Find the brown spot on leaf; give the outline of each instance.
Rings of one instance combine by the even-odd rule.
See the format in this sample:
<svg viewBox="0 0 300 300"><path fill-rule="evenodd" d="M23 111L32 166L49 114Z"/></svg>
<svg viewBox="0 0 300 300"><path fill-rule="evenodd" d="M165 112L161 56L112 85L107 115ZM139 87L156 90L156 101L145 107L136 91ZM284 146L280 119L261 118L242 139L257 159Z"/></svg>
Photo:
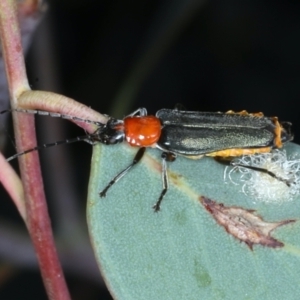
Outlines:
<svg viewBox="0 0 300 300"><path fill-rule="evenodd" d="M270 235L273 230L280 226L290 223L295 222L295 220L286 220L279 222L266 222L258 215L254 214L255 210L247 210L236 206L228 207L224 206L222 203L218 204L219 203L202 196L199 199L206 209L212 215L219 225L223 226L227 232L239 240L246 243L252 251L253 249L253 245L258 244L268 247L275 248L285 246L282 242L274 238Z"/></svg>

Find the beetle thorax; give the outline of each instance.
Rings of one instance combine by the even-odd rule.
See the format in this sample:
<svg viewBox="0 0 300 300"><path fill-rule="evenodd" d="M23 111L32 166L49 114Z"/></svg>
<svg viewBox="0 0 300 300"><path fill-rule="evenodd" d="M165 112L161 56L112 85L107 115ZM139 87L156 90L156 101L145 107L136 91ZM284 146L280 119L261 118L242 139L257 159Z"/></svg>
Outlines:
<svg viewBox="0 0 300 300"><path fill-rule="evenodd" d="M153 116L131 116L124 119L124 129L126 141L132 146L143 147L150 147L154 145L158 140L161 134L161 122L157 117Z"/></svg>

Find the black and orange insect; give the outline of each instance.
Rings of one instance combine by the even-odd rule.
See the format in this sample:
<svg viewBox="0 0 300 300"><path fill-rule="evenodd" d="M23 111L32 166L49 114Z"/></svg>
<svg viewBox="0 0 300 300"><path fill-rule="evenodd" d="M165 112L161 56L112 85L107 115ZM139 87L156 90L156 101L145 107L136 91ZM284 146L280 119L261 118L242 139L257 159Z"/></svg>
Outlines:
<svg viewBox="0 0 300 300"><path fill-rule="evenodd" d="M35 147L14 155L9 160L35 150L64 143L83 141L93 144L98 143L109 145L126 142L131 146L139 148L131 164L115 176L100 193L100 197L104 197L111 186L119 180L134 166L141 160L147 147L153 147L162 151L162 176L163 188L156 203L153 207L155 211L159 211L161 202L168 189L167 162L172 162L179 155L192 159L199 159L204 156L209 156L224 159L245 155L270 152L272 149L281 148L283 144L293 139L290 129L291 125L289 122L279 122L277 117L266 117L261 113L250 114L245 111L237 113L230 111L225 113L215 112L205 112L187 111L176 109L160 109L155 115L147 115L146 108L140 108L121 120L110 117L106 124L91 121L65 115L35 110L28 110L18 109L14 111L59 117L96 124L98 128L94 133L85 135L74 139L62 141Z"/></svg>

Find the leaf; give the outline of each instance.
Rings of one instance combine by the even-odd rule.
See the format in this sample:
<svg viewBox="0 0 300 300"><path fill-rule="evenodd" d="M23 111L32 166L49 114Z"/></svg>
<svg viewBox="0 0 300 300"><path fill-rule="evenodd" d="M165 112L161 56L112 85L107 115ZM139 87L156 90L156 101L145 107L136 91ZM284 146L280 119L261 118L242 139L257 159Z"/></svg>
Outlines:
<svg viewBox="0 0 300 300"><path fill-rule="evenodd" d="M99 193L114 176L131 162L136 150L125 145L107 146L96 145L94 149L87 210L90 235L96 257L105 280L113 296L117 299L165 299L190 299L300 299L300 265L300 236L299 232L300 200L299 195L285 202L265 202L250 198L243 193L241 185L236 185L224 179L224 166L207 157L199 160L192 160L179 156L176 161L168 165L170 187L162 203L160 212L154 213L152 207L162 190L160 150L148 149L142 161L108 191L106 198L100 198ZM208 208L204 199L215 202L215 208L223 207L222 213L231 220L236 220L247 226L241 228L241 233L255 233L260 238L262 233L264 243L248 243L231 232L226 227L229 223L222 224ZM291 143L285 147L288 154L299 157L300 147ZM274 242L276 247L265 245Z"/></svg>

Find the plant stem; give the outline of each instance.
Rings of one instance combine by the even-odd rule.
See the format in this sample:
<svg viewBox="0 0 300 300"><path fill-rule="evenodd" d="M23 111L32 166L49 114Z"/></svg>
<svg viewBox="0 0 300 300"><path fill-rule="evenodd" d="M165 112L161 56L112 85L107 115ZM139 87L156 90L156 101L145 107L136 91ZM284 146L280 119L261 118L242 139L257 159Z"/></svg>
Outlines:
<svg viewBox="0 0 300 300"><path fill-rule="evenodd" d="M55 246L43 188L40 166L37 151L19 158L21 176L24 188L26 210L27 216L25 221L35 248L41 271L44 283L49 299L70 299L69 293L64 278L57 254ZM27 79L16 11L16 0L0 0L0 31L4 58L12 107L18 106L18 97L24 92L30 90ZM34 120L34 116L23 114L14 114L13 117L17 149L27 149L32 147L36 144Z"/></svg>

